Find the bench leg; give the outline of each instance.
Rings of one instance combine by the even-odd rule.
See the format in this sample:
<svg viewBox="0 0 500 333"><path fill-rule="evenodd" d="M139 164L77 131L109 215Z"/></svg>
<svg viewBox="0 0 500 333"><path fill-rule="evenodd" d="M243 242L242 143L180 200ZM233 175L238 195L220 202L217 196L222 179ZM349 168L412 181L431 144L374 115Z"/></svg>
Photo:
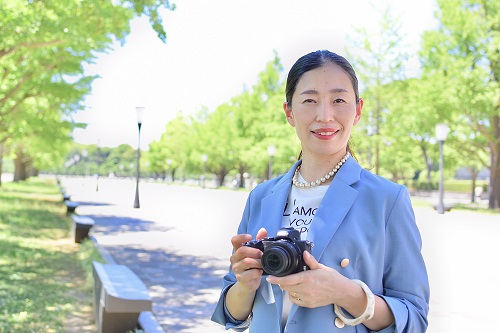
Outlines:
<svg viewBox="0 0 500 333"><path fill-rule="evenodd" d="M74 226L74 239L75 243L81 243L83 240L88 238L89 232L92 226L86 225L80 226L82 225L76 224Z"/></svg>
<svg viewBox="0 0 500 333"><path fill-rule="evenodd" d="M139 313L112 313L106 312L102 306L100 309L100 319L98 322L98 333L122 333L130 331L134 332L134 331L138 326L138 321Z"/></svg>

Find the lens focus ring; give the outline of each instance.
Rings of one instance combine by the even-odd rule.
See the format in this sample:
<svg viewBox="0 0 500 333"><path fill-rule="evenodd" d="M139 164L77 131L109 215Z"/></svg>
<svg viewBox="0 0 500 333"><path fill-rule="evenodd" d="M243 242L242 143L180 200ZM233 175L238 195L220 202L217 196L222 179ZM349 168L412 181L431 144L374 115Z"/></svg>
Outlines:
<svg viewBox="0 0 500 333"><path fill-rule="evenodd" d="M262 261L263 269L267 274L277 276L284 276L295 272L299 265L301 256L300 251L293 243L286 241L282 242L278 241L267 247L263 254Z"/></svg>

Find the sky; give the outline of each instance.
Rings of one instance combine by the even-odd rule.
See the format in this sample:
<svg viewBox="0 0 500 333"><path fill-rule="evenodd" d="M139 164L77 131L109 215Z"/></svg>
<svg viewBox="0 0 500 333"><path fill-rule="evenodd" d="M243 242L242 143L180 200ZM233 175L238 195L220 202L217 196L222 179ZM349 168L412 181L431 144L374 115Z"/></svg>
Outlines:
<svg viewBox="0 0 500 333"><path fill-rule="evenodd" d="M416 57L423 31L435 29L437 24L434 18L435 0L406 1L398 0L355 0L351 1L329 0L205 0L173 0L177 7L175 11L163 11L164 28L167 34L167 40L164 44L156 35L145 17L131 20L131 31L123 46L116 42L110 52L99 54L95 62L84 66L85 75L99 75L92 85L92 93L86 97L86 109L74 114L74 120L88 124L86 129L75 129L73 136L76 142L84 144L96 144L102 147L115 147L121 144L128 144L136 148L138 144L137 106L146 107L139 140L141 149L146 149L151 142L159 139L167 124L177 113L192 114L205 107L212 111L219 105L242 93L245 87L250 87L257 82L258 75L273 58L276 50L286 73L299 57L315 50L326 49L345 56L345 47L356 26L376 30L383 10L387 5L391 6L393 13L401 18L402 32L406 37L403 47L413 56L408 68L409 74L418 72L418 62Z"/></svg>

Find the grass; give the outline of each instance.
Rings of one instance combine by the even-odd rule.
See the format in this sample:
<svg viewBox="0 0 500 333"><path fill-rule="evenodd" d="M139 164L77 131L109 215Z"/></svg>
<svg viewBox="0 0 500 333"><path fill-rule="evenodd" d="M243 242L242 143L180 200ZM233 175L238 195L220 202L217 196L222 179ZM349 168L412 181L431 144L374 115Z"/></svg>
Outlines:
<svg viewBox="0 0 500 333"><path fill-rule="evenodd" d="M453 210L457 210L472 211L480 213L489 214L500 214L500 209L488 209L487 203L476 203L478 202L472 203L457 203L453 204ZM416 197L412 197L412 203L414 207L419 206L423 206L430 207L433 205L437 204L437 199L433 202L428 200Z"/></svg>
<svg viewBox="0 0 500 333"><path fill-rule="evenodd" d="M88 302L92 301L90 283L82 283L86 278L82 266L93 254L89 246L80 248L71 238L70 218L66 217L61 195L54 179L33 178L28 181L16 183L4 183L0 189L0 332L14 332L18 333L29 332L64 332L64 320L75 310L76 294L80 295L78 301Z"/></svg>

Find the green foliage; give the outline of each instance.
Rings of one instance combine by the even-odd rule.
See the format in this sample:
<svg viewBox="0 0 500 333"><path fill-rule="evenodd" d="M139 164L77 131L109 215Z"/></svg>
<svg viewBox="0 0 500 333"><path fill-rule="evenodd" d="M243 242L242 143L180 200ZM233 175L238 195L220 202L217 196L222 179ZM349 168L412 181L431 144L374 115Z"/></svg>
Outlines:
<svg viewBox="0 0 500 333"><path fill-rule="evenodd" d="M285 171L291 166L290 157L298 155L299 147L293 129L286 123L283 108L284 84L281 78L282 65L277 55L275 57L258 76L257 82L249 89L216 108L213 112L203 109L196 114L188 118L179 113L175 119L168 123L160 140L151 144L148 155L150 165L157 174L181 171L185 176L202 174L204 166L208 173L215 174L221 186L229 173L250 173L266 178L269 159L267 148L270 144L276 146L275 167L276 173ZM202 159L202 155L207 155L206 163Z"/></svg>
<svg viewBox="0 0 500 333"><path fill-rule="evenodd" d="M72 308L71 289L82 288L70 278L75 269L79 271L76 254L72 247L64 245L64 240L68 238L68 222L64 215L64 211L60 196L54 180L33 179L24 183L6 183L0 191L0 309L0 332L63 332L63 320Z"/></svg>
<svg viewBox="0 0 500 333"><path fill-rule="evenodd" d="M404 66L408 56L403 50L404 37L401 33L401 21L395 17L390 7L386 6L381 15L378 32L363 28L357 29L350 40L348 58L355 69L360 81L360 95L363 99L364 103L361 120L356 127L355 136L357 156L363 164L373 167L375 173L386 175L395 180L404 179L409 171L412 163L407 161L415 161L415 155L409 156L412 152L405 149L398 154L393 153L405 143L400 142L401 137L396 132L395 123L391 122L391 117L400 106L395 101L402 95L400 90L404 87Z"/></svg>
<svg viewBox="0 0 500 333"><path fill-rule="evenodd" d="M467 193L472 193L472 180L446 180L444 183L444 188L446 192ZM424 180L415 180L406 182L405 181L405 185L411 189L417 190L432 191L438 190L439 186L439 181L431 181L431 182ZM482 188L485 193L488 189L488 181L477 180L475 186Z"/></svg>
<svg viewBox="0 0 500 333"><path fill-rule="evenodd" d="M1 0L2 18L0 25L0 116L0 143L6 148L0 152L16 156L20 166L26 157L35 168L45 168L60 164L67 151L71 138L71 131L82 124L75 124L71 118L72 114L82 109L85 96L89 94L94 76L84 76L82 63L91 63L96 57L97 52L107 52L115 40L123 41L130 31L129 22L135 16L146 15L161 40L166 40L159 9L174 9L167 0L81 1L77 0L33 1L15 0L9 1Z"/></svg>
<svg viewBox="0 0 500 333"><path fill-rule="evenodd" d="M500 207L500 105L498 97L500 93L500 24L498 19L500 15L500 2L493 0L488 0L480 2L467 0L439 0L437 16L441 24L437 30L426 32L423 37L423 45L421 53L424 69L422 79L427 81L430 88L424 91L430 95L425 101L427 105L441 105L437 114L440 121L447 122L452 130L446 144L454 148L461 166L476 168L483 166L489 167L491 171L492 200L490 200L490 208Z"/></svg>
<svg viewBox="0 0 500 333"><path fill-rule="evenodd" d="M86 283L89 290L93 287L94 282L93 271L93 267L92 262L97 261L95 262L105 263L99 252L92 241L87 238L82 241L79 248L78 255L77 253L78 260L82 268L86 275Z"/></svg>
<svg viewBox="0 0 500 333"><path fill-rule="evenodd" d="M464 193L472 193L473 190L472 185L472 181L470 180L447 180L444 185L446 190L451 192ZM481 187L485 194L488 190L488 182L486 181L480 180L476 180L475 186L477 187Z"/></svg>

